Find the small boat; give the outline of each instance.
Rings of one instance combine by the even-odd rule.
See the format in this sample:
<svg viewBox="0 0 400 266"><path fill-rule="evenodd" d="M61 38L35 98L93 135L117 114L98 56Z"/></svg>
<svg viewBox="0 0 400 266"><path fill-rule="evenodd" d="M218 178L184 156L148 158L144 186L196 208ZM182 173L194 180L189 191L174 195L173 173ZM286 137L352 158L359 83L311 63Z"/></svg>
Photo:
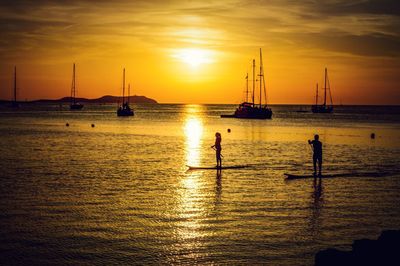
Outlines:
<svg viewBox="0 0 400 266"><path fill-rule="evenodd" d="M260 72L258 76L260 77L259 82L259 104L255 103L255 84L256 80L255 75L255 61L253 58L253 65L252 63L253 73L253 81L252 96L252 100L253 101L249 102L248 95L249 94L248 87L248 73L246 76L246 100L240 104L233 114L229 115L221 115L221 118L230 118L253 119L271 119L272 115L272 110L267 106L266 99L266 92L264 75L262 59L262 52L260 48ZM262 104L262 89L264 92L265 104Z"/></svg>
<svg viewBox="0 0 400 266"><path fill-rule="evenodd" d="M333 111L333 104L329 81L327 72L327 68L325 68L325 72L324 91L324 100L323 104L318 104L318 83L316 86L316 101L315 105L312 105L312 109L311 107L313 113L332 113ZM327 105L327 89L329 90L330 101L330 105ZM328 83L328 87L327 88L327 83Z"/></svg>
<svg viewBox="0 0 400 266"><path fill-rule="evenodd" d="M71 89L71 95L70 110L81 110L83 108L83 104L77 103L76 100L76 86L75 69L75 62L73 65L73 73Z"/></svg>
<svg viewBox="0 0 400 266"><path fill-rule="evenodd" d="M132 108L130 108L129 103L129 96L130 92L129 91L128 94L127 101L125 101L125 67L123 70L123 77L122 96L122 104L118 107L117 112L117 116L133 116L134 114L134 112ZM128 91L130 90L130 86L128 89Z"/></svg>
<svg viewBox="0 0 400 266"><path fill-rule="evenodd" d="M16 108L20 107L19 106L19 104L17 100L17 70L15 65L14 70L14 84L13 95L14 97L11 104L11 107Z"/></svg>

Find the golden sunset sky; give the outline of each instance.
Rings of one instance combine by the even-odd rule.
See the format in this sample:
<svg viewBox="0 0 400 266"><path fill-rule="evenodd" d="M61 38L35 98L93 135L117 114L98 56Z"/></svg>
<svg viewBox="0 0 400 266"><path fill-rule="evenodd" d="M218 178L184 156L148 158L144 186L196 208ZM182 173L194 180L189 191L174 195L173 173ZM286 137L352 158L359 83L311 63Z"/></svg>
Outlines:
<svg viewBox="0 0 400 266"><path fill-rule="evenodd" d="M160 102L179 103L239 103L243 98L246 72L251 72L251 62L254 57L258 61L258 50L262 47L268 99L268 103L313 103L316 83L322 84L324 68L328 68L334 103L353 104L400 104L400 3L394 0L328 0L324 1L260 0L178 1L159 0L71 1L64 0L6 1L0 3L0 99L10 99L12 94L14 64L18 71L18 98L22 100L61 98L70 94L72 63L76 63L76 71L78 97L95 98L105 95L119 95L121 90L122 68L126 68L127 82L131 84L132 94L149 96Z"/></svg>

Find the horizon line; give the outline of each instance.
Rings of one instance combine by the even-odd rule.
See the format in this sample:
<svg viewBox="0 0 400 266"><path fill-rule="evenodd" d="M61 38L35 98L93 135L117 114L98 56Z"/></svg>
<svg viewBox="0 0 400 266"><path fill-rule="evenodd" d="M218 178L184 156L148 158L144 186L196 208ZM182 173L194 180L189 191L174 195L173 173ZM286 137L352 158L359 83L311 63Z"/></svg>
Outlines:
<svg viewBox="0 0 400 266"><path fill-rule="evenodd" d="M209 103L193 102L159 102L156 100L143 95L133 95L132 97L136 96L143 97L156 101L156 103L131 103L134 104L160 104L183 105L237 105L241 103L213 103L207 102ZM342 103L340 104L333 104L333 106L391 106L395 107L400 106L400 104L382 104L360 103ZM29 104L30 103L34 103L40 101L59 101L65 98L70 98L70 96L65 96L67 97L63 97L56 99L38 99L18 101L17 102L22 104L25 103ZM311 106L315 103L270 103L266 105L274 106L275 105L298 105ZM92 100L99 99L105 96L118 97L123 97L121 96L105 95L98 98L87 98L81 97L76 99ZM0 99L0 104L8 103L12 103L13 100ZM95 103L89 103L84 104L97 104ZM110 104L114 104L113 102L109 102Z"/></svg>

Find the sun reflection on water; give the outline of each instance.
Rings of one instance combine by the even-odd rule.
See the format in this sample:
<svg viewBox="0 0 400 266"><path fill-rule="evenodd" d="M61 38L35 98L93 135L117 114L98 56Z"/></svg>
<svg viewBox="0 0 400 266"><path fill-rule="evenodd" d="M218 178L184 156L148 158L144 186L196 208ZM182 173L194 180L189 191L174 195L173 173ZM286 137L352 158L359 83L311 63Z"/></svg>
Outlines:
<svg viewBox="0 0 400 266"><path fill-rule="evenodd" d="M197 114L199 110L200 106L187 106L188 114L185 122L184 129L185 136L186 140L186 161L187 165L194 165L199 164L201 155L200 148L201 148L203 133L203 125L201 117Z"/></svg>
<svg viewBox="0 0 400 266"><path fill-rule="evenodd" d="M178 249L184 249L188 254L188 258L193 259L197 256L194 250L198 249L199 244L198 239L202 237L201 228L203 226L199 221L203 220L206 210L206 203L204 202L204 198L207 193L205 191L203 176L203 172L199 171L192 171L185 174L181 180L178 192L179 202L177 209L180 217L180 221L176 228L176 236L179 240L180 244ZM186 105L186 116L184 120L183 130L185 137L185 148L186 152L185 159L187 165L199 165L201 160L201 150L203 139L203 122L201 116L201 112L202 106L194 105Z"/></svg>

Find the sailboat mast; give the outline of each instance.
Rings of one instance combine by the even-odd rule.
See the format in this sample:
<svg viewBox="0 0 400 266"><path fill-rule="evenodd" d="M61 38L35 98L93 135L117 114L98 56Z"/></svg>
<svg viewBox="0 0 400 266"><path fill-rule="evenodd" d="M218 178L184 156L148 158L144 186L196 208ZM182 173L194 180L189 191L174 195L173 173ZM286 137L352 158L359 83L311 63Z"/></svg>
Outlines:
<svg viewBox="0 0 400 266"><path fill-rule="evenodd" d="M327 72L327 68L325 68L325 79L324 83L325 81L324 88L324 104L322 105L326 106L326 88L327 90L326 86Z"/></svg>
<svg viewBox="0 0 400 266"><path fill-rule="evenodd" d="M252 103L254 107L255 99L255 59L253 59L253 86L252 99Z"/></svg>
<svg viewBox="0 0 400 266"><path fill-rule="evenodd" d="M316 105L318 105L318 82L316 85Z"/></svg>
<svg viewBox="0 0 400 266"><path fill-rule="evenodd" d="M260 49L260 73L259 75L260 79L259 83L260 81L260 86L259 91L260 89L260 94L259 94L260 96L259 103L260 109L262 105L262 91L263 77L262 60L262 56L261 47Z"/></svg>
<svg viewBox="0 0 400 266"><path fill-rule="evenodd" d="M248 102L248 72L246 75L246 102Z"/></svg>
<svg viewBox="0 0 400 266"><path fill-rule="evenodd" d="M125 67L123 70L123 88L122 101L123 106L124 104L124 100L125 86Z"/></svg>
<svg viewBox="0 0 400 266"><path fill-rule="evenodd" d="M73 104L77 103L76 102L76 79L75 70L76 72L75 67L75 62L73 65Z"/></svg>
<svg viewBox="0 0 400 266"><path fill-rule="evenodd" d="M128 91L127 104L129 105L130 91L130 83L128 83Z"/></svg>
<svg viewBox="0 0 400 266"><path fill-rule="evenodd" d="M14 103L18 102L17 101L17 72L16 67L15 65L14 72Z"/></svg>
<svg viewBox="0 0 400 266"><path fill-rule="evenodd" d="M330 101L330 105L332 108L333 104L333 103L331 91L330 83L328 75L327 76L327 80L329 91Z"/></svg>

